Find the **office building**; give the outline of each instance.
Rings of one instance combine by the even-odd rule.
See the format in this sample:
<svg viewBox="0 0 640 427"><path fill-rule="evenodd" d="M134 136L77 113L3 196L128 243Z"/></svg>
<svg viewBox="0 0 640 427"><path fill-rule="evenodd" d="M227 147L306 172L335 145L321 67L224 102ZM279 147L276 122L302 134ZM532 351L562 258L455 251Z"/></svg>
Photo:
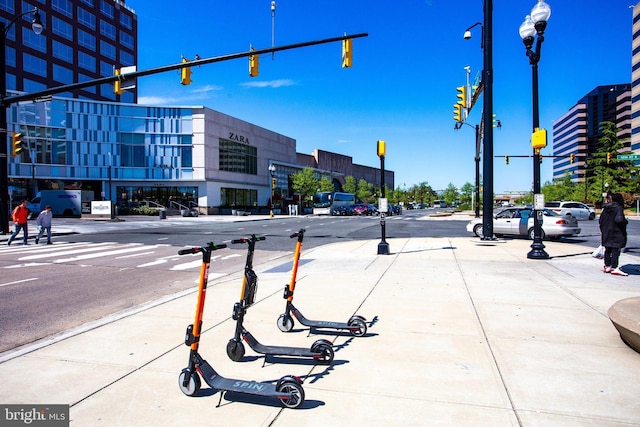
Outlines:
<svg viewBox="0 0 640 427"><path fill-rule="evenodd" d="M53 87L92 80L102 77L114 75L114 70L126 66L137 65L137 17L134 10L125 4L125 0L5 0L0 2L0 18L7 23L26 12L38 8L44 28L42 35L36 35L31 29L32 14L27 15L17 20L8 31L6 41L6 79L8 91L32 93ZM137 103L137 89L128 90L120 95L115 94L113 85L108 84L97 87L90 87L58 95L73 98L80 98Z"/></svg>
<svg viewBox="0 0 640 427"><path fill-rule="evenodd" d="M599 86L584 96L565 114L554 122L553 129L553 180L561 179L568 173L574 182L584 182L586 171L585 167L588 157L597 150L601 134L600 123L604 121L614 122L619 130L618 137L625 145L624 151L631 151L631 84L618 84L614 85ZM571 165L570 156L573 152L576 161Z"/></svg>

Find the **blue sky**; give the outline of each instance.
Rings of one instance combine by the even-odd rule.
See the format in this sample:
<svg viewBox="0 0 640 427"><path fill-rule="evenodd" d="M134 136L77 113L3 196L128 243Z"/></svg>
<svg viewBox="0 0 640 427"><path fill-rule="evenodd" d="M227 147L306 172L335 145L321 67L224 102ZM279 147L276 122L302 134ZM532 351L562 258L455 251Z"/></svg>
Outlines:
<svg viewBox="0 0 640 427"><path fill-rule="evenodd" d="M290 50L260 57L259 77L249 78L247 58L211 64L192 69L192 85L182 87L177 71L143 78L138 82L140 103L182 106L205 106L296 139L298 152L310 154L316 148L352 156L354 163L377 167L376 140L387 141L386 168L395 171L395 186L401 188L427 181L435 190L474 182L474 131L470 126L454 131L453 105L456 101L456 87L466 83L465 66L470 66L472 79L482 70L481 27L474 27L472 40L463 40L464 29L483 19L483 0L396 0L276 0L275 46L367 32L369 36L353 40L353 68L341 69L341 46L339 42ZM549 146L542 152L551 156L552 124L582 97L598 85L631 83L631 38L633 1L549 0L552 12L547 28L539 65L540 125L549 131ZM139 70L180 62L181 56L206 58L272 46L271 0L204 1L126 0L139 16ZM494 155L530 155L531 151L531 68L517 29L535 4L535 0L494 0L493 29L494 111L503 128L494 130ZM511 158L508 167L502 158L494 158L494 193L532 189L532 159ZM541 171L542 183L552 179L551 159L544 160ZM480 122L482 102L477 103L467 121L472 126Z"/></svg>

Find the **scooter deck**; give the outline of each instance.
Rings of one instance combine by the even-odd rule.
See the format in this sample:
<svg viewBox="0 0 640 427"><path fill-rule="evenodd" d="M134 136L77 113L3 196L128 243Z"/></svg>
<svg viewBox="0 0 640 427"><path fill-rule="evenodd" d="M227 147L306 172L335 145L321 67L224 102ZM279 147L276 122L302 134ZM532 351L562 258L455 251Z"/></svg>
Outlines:
<svg viewBox="0 0 640 427"><path fill-rule="evenodd" d="M281 356L308 357L322 357L322 353L318 352L312 352L309 348L280 346L264 345L257 341L248 331L244 331L243 336L245 340L254 351L261 354Z"/></svg>
<svg viewBox="0 0 640 427"><path fill-rule="evenodd" d="M199 366L199 370L204 381L212 388L219 390L270 397L277 398L290 398L293 396L289 393L277 391L275 384L254 381L250 381L226 378L219 375L204 359Z"/></svg>
<svg viewBox="0 0 640 427"><path fill-rule="evenodd" d="M321 321L308 319L297 309L291 304L291 311L299 322L304 326L316 328L321 329L342 329L357 330L358 328L351 325L345 322L341 322Z"/></svg>

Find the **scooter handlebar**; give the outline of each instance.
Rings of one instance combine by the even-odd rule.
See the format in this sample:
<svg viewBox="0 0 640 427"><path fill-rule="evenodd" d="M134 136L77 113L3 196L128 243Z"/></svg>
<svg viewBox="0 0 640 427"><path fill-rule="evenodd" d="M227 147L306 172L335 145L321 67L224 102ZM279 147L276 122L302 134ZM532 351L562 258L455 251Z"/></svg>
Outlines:
<svg viewBox="0 0 640 427"><path fill-rule="evenodd" d="M233 244L246 243L251 239L258 241L266 240L266 237L262 236L253 236L250 238L244 237L239 239L235 239L231 240L232 245Z"/></svg>
<svg viewBox="0 0 640 427"><path fill-rule="evenodd" d="M211 242L207 246L203 247L194 247L186 249L182 249L178 251L178 255L194 254L197 253L202 252L207 249L212 251L225 248L228 246L225 244L215 244Z"/></svg>
<svg viewBox="0 0 640 427"><path fill-rule="evenodd" d="M301 236L305 233L306 230L304 229L300 229L299 231L294 233L290 235L290 238L293 238Z"/></svg>

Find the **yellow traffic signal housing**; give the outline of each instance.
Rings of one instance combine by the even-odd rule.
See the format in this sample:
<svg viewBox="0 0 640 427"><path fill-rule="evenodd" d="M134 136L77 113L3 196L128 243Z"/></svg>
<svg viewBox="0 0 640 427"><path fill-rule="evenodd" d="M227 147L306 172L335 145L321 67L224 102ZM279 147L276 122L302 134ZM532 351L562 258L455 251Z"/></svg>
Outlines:
<svg viewBox="0 0 640 427"><path fill-rule="evenodd" d="M253 54L249 56L249 75L250 77L254 77L258 76L259 72L259 68L258 70L259 64L259 55L255 54Z"/></svg>
<svg viewBox="0 0 640 427"><path fill-rule="evenodd" d="M346 39L342 41L342 68L350 68L352 65L352 39Z"/></svg>
<svg viewBox="0 0 640 427"><path fill-rule="evenodd" d="M466 86L456 87L458 94L457 92L457 97L461 100L457 102L462 105L462 106L466 108L468 106L467 101L467 90Z"/></svg>
<svg viewBox="0 0 640 427"><path fill-rule="evenodd" d="M545 148L547 145L547 133L546 129L542 129L536 128L533 133L532 136L531 140L532 144L532 148L537 149Z"/></svg>
<svg viewBox="0 0 640 427"><path fill-rule="evenodd" d="M571 153L570 156L570 164L573 164L575 161L575 154Z"/></svg>
<svg viewBox="0 0 640 427"><path fill-rule="evenodd" d="M539 154L539 163L541 164L543 161L543 155L541 154Z"/></svg>
<svg viewBox="0 0 640 427"><path fill-rule="evenodd" d="M118 78L114 83L114 93L120 95L123 93L124 93L124 89L121 88L121 81L119 77ZM116 69L115 71L115 75L118 76L120 76L120 69Z"/></svg>
<svg viewBox="0 0 640 427"><path fill-rule="evenodd" d="M181 84L184 85L188 85L192 82L191 77L191 72L190 67L183 67L181 70ZM191 61L183 57L182 59L182 63L186 63Z"/></svg>
<svg viewBox="0 0 640 427"><path fill-rule="evenodd" d="M12 137L12 144L13 156L17 156L21 154L25 151L24 142L22 139L24 134L20 133L14 133Z"/></svg>
<svg viewBox="0 0 640 427"><path fill-rule="evenodd" d="M463 121L462 116L462 106L459 102L455 104L454 103L454 107L453 114L454 120L461 123Z"/></svg>
<svg viewBox="0 0 640 427"><path fill-rule="evenodd" d="M505 155L505 164L508 165L509 165L509 156L507 155Z"/></svg>
<svg viewBox="0 0 640 427"><path fill-rule="evenodd" d="M378 140L377 143L377 153L378 157L385 157L386 153L386 142L382 140Z"/></svg>
<svg viewBox="0 0 640 427"><path fill-rule="evenodd" d="M272 189L275 189L276 187L276 182L277 182L275 177L273 177L272 180Z"/></svg>
<svg viewBox="0 0 640 427"><path fill-rule="evenodd" d="M612 155L610 152L608 153L607 154L607 164L610 164L611 163Z"/></svg>

